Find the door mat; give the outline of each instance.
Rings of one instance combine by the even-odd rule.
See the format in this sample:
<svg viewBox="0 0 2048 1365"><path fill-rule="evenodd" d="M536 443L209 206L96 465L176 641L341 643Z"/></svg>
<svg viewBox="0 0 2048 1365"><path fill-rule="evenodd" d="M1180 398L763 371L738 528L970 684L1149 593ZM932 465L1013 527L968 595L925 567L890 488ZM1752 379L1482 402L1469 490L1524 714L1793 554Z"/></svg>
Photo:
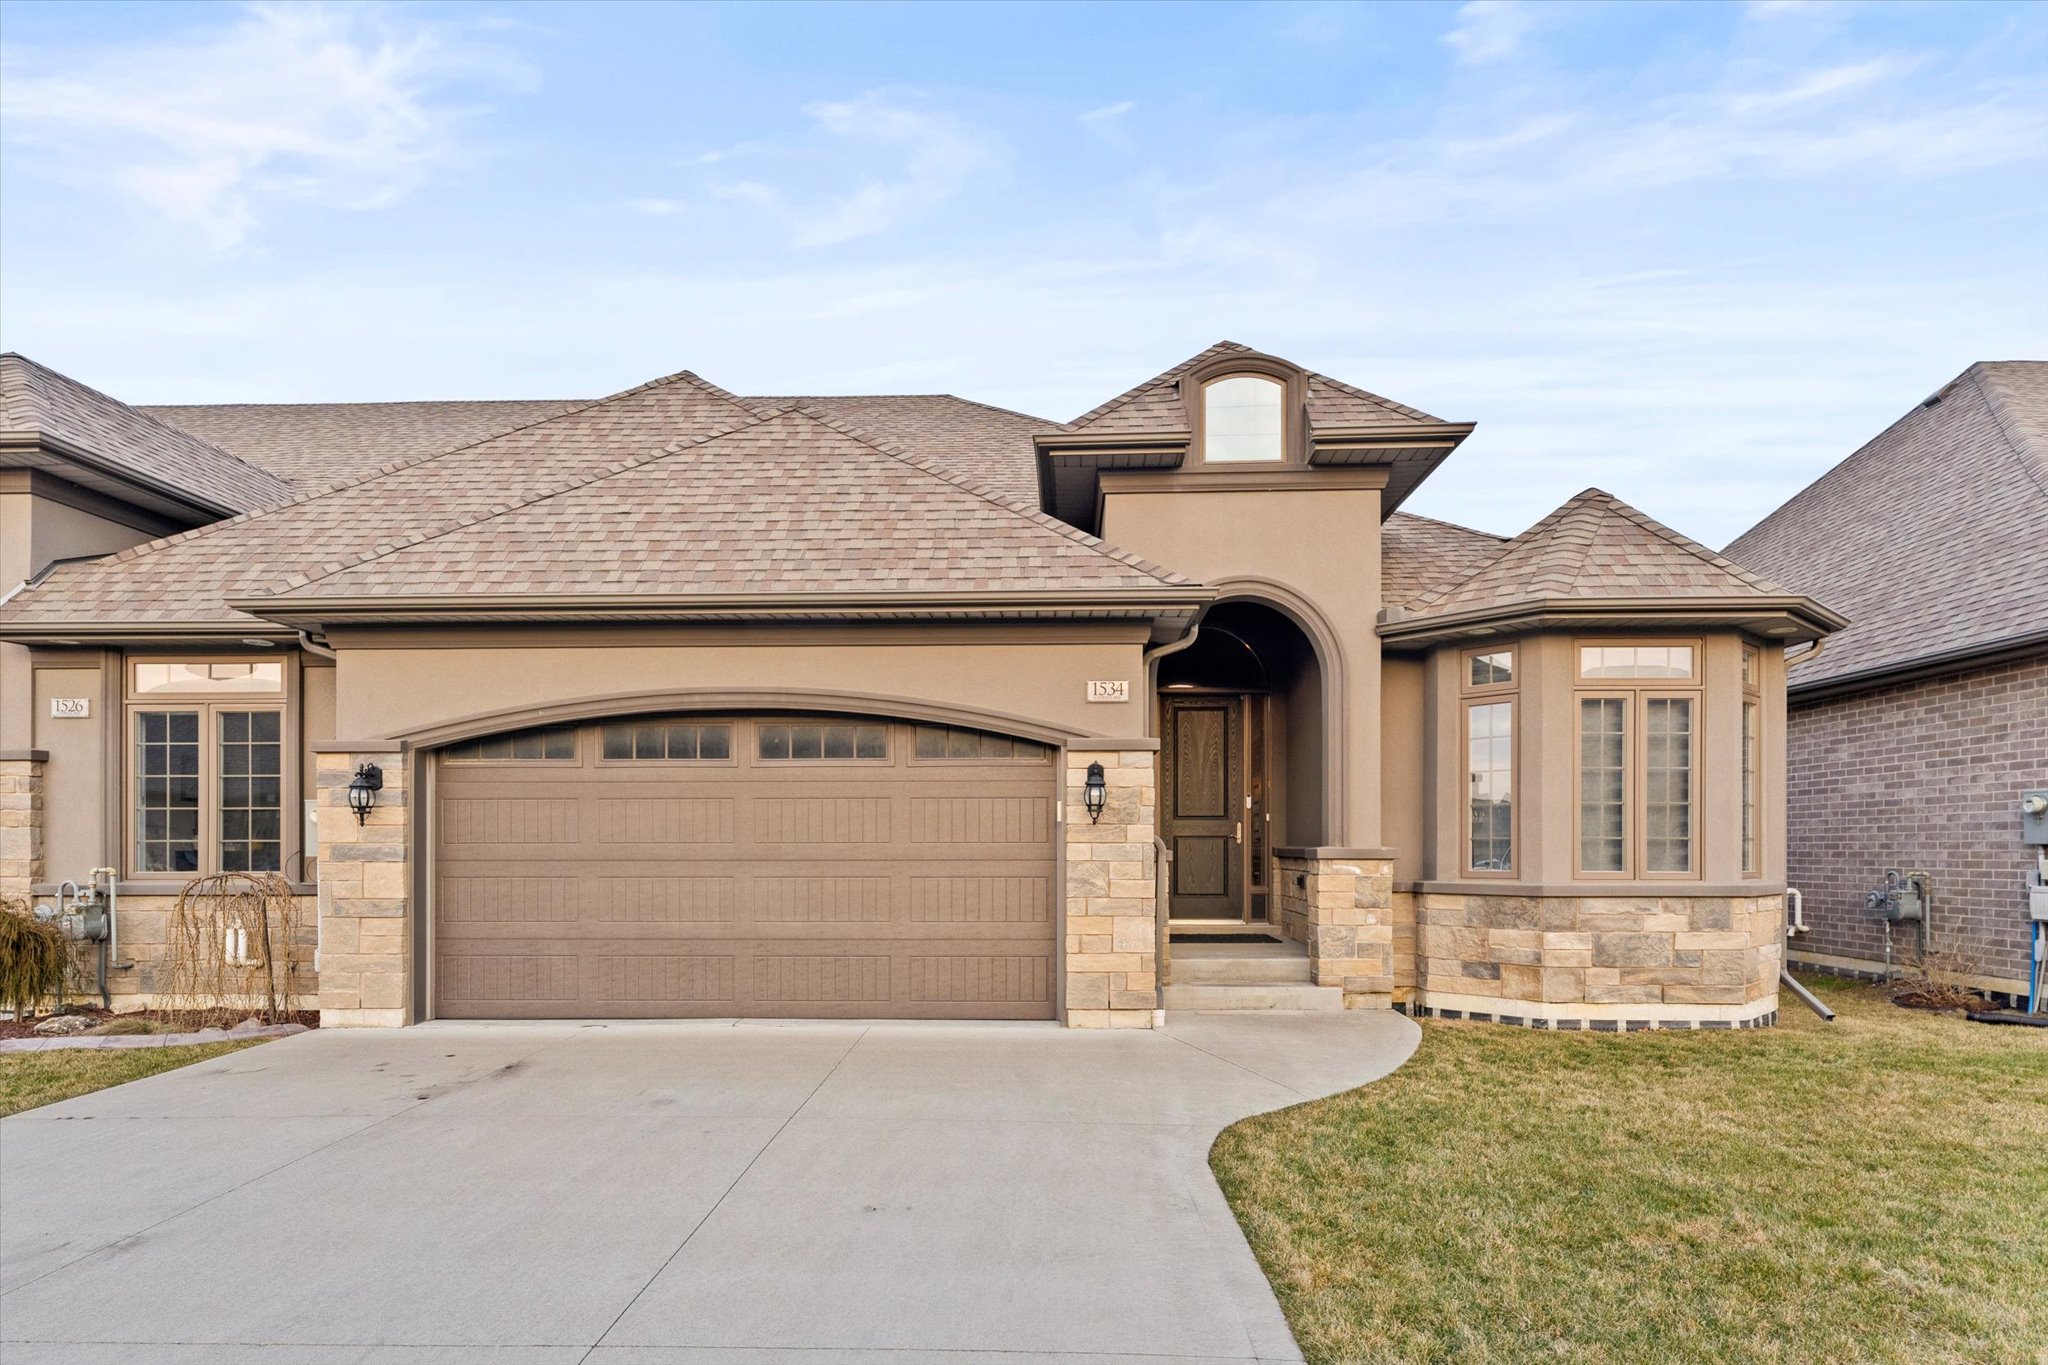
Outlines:
<svg viewBox="0 0 2048 1365"><path fill-rule="evenodd" d="M1171 931L1170 941L1176 943L1259 943L1280 944L1283 940L1268 935L1235 933L1191 933Z"/></svg>

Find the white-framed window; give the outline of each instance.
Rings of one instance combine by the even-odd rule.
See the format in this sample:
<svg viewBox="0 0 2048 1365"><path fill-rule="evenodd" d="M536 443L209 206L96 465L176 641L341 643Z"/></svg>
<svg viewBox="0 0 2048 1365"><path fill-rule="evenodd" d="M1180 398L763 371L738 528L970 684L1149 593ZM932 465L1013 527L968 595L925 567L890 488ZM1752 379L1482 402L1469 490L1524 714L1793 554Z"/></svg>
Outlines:
<svg viewBox="0 0 2048 1365"><path fill-rule="evenodd" d="M1279 462L1285 457L1285 384L1277 379L1257 374L1238 374L1209 381L1203 388L1203 460L1208 463Z"/></svg>

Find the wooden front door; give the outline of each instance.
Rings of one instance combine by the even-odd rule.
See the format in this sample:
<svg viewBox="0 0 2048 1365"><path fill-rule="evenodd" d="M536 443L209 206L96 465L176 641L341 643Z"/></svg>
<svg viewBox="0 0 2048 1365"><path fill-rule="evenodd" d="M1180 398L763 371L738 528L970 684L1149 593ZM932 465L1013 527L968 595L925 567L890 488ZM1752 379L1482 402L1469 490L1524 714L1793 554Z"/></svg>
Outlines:
<svg viewBox="0 0 2048 1365"><path fill-rule="evenodd" d="M1244 698L1234 695L1167 696L1163 709L1163 823L1172 861L1168 917L1179 920L1242 920L1245 911L1243 847L1246 787L1243 734Z"/></svg>

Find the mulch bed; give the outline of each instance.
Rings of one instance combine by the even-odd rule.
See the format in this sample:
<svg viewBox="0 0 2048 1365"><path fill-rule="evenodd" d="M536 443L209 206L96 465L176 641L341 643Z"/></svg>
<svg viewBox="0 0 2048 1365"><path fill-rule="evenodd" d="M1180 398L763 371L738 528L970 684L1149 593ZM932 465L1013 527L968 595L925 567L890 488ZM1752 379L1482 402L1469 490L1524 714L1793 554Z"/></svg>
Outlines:
<svg viewBox="0 0 2048 1365"><path fill-rule="evenodd" d="M0 1018L0 1040L36 1037L34 1027L50 1018L47 1012L26 1020ZM138 1015L155 1023L171 1025L165 1031L196 1031L210 1025L194 1016L181 1016L167 1020L153 1012L143 1011ZM65 1013L79 1015L93 1020L96 1026L116 1018L136 1016L139 1012L131 1011L121 1014L94 1007L67 1006ZM298 1011L285 1015L278 1023L296 1022L312 1030L319 1027L319 1011ZM241 1022L241 1018L233 1018L215 1022L212 1027L230 1027Z"/></svg>

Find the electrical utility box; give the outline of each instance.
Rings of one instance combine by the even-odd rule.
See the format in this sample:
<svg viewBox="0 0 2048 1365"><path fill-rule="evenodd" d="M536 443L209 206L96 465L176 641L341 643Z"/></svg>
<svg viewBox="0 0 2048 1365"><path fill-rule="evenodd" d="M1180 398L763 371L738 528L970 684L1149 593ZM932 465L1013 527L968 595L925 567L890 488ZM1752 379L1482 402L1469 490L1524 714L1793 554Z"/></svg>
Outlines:
<svg viewBox="0 0 2048 1365"><path fill-rule="evenodd" d="M2020 805L2021 821L2021 843L2039 847L2048 846L2048 790L2031 790L2022 793Z"/></svg>

